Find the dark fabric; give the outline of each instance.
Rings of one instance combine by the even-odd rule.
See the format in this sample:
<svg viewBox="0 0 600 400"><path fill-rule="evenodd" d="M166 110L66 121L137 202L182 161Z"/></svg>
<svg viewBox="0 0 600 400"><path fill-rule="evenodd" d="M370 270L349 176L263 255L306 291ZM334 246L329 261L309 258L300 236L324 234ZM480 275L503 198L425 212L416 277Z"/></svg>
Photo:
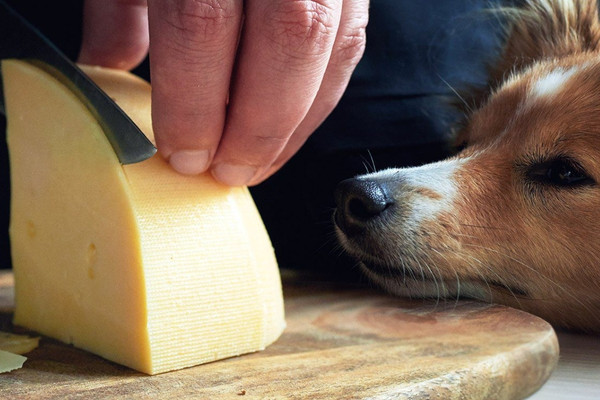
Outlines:
<svg viewBox="0 0 600 400"><path fill-rule="evenodd" d="M319 151L334 151L338 149L399 146L438 143L449 138L449 125L455 116L447 106L448 100L456 97L448 85L459 89L475 84L480 84L486 80L485 63L495 55L499 47L499 25L495 14L488 12L491 2L487 0L467 0L459 1L437 0L418 1L410 0L371 0L370 19L367 31L367 47L364 55L339 106L308 144Z"/></svg>
<svg viewBox="0 0 600 400"><path fill-rule="evenodd" d="M353 262L345 257L336 244L331 216L334 207L332 193L338 181L366 171L365 165L372 167L371 156L376 168L416 165L448 156L449 126L457 116L446 104L454 96L448 85L459 88L485 81L485 62L492 59L498 48L499 24L493 14L484 11L491 5L490 0L371 0L367 49L340 104L297 155L271 179L251 190L273 241L280 264L284 267L313 269L338 275L353 276L357 271ZM9 2L36 25L70 57L75 58L79 47L81 10L81 1L46 2L23 0ZM9 203L8 162L3 139L0 148L0 267L8 267L10 262L7 230ZM148 77L147 62L136 71L144 77ZM0 118L1 130L5 121Z"/></svg>

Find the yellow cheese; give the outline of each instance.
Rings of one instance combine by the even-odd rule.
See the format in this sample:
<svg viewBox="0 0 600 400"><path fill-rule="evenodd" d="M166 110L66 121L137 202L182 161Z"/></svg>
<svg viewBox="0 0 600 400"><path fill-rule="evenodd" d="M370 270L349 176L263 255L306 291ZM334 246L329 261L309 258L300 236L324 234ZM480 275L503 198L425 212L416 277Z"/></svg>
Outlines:
<svg viewBox="0 0 600 400"><path fill-rule="evenodd" d="M39 343L39 337L32 338L27 336L14 334L0 331L0 350L13 353L20 354L24 354L29 352L38 347Z"/></svg>
<svg viewBox="0 0 600 400"><path fill-rule="evenodd" d="M22 367L27 358L16 354L11 353L6 351L0 350L0 373L9 372Z"/></svg>
<svg viewBox="0 0 600 400"><path fill-rule="evenodd" d="M7 129L12 185L10 234L15 278L15 323L90 351L108 359L149 374L155 374L263 349L278 338L284 327L283 303L278 269L267 233L247 189L221 186L208 175L184 176L174 173L158 155L138 164L120 165L99 124L78 98L46 72L22 61L4 60L2 64L8 125ZM152 140L149 84L125 72L88 67L84 70L119 104Z"/></svg>

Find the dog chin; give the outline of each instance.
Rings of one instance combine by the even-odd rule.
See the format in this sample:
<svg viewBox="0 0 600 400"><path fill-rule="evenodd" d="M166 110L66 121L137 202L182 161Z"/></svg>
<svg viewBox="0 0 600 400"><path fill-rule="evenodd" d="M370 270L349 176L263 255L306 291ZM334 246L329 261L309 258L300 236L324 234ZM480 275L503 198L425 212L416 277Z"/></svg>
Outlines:
<svg viewBox="0 0 600 400"><path fill-rule="evenodd" d="M465 298L474 299L487 302L491 302L494 294L503 295L497 291L506 291L507 289L497 289L493 283L485 282L462 280L450 281L437 278L433 278L405 267L395 267L369 262L365 262L361 261L359 264L364 274L372 281L392 295L411 298L433 299L438 300L442 298L448 299L453 298Z"/></svg>

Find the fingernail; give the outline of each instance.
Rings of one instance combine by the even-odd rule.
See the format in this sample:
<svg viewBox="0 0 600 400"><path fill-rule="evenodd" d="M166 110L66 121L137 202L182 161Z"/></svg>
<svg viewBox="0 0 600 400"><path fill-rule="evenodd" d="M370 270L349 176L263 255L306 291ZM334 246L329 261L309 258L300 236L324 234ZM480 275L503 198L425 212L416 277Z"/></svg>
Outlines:
<svg viewBox="0 0 600 400"><path fill-rule="evenodd" d="M209 154L208 150L180 150L173 153L169 158L169 162L174 169L181 174L192 175L198 174L204 172L208 168Z"/></svg>
<svg viewBox="0 0 600 400"><path fill-rule="evenodd" d="M257 168L247 165L240 165L223 163L221 164L217 164L212 170L213 176L220 182L230 186L244 186L253 178L257 171Z"/></svg>

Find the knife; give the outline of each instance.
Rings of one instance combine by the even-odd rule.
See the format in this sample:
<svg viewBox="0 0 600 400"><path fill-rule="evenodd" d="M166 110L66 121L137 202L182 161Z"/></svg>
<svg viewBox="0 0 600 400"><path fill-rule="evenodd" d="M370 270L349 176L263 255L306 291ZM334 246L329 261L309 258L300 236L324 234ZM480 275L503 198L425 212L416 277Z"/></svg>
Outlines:
<svg viewBox="0 0 600 400"><path fill-rule="evenodd" d="M111 98L107 95L54 45L29 23L2 0L0 0L0 59L11 58L22 59L42 68L56 78L73 92L88 108L98 121L115 152L121 164L129 164L139 162L149 158L156 153L156 149L153 145L135 124L116 104ZM2 80L0 78L0 112L5 114Z"/></svg>

